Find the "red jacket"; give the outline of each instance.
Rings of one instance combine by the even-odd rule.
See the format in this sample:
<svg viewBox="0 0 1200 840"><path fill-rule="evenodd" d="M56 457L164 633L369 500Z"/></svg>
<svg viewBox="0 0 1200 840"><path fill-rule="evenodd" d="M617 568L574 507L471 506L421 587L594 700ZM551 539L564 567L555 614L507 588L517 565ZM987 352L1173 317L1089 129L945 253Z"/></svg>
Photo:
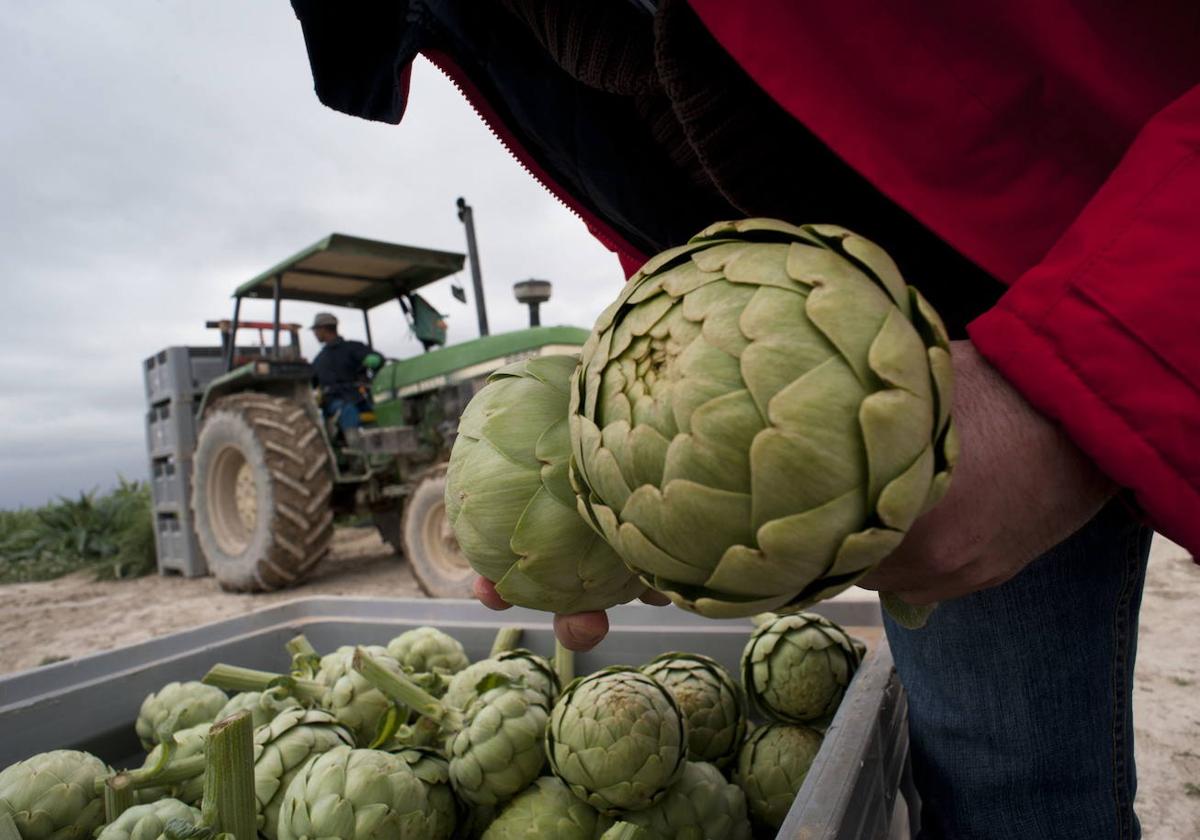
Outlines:
<svg viewBox="0 0 1200 840"><path fill-rule="evenodd" d="M837 2L689 0L708 30L764 91L891 200L1010 288L998 304L968 327L975 345L1035 407L1058 422L1116 482L1133 489L1156 527L1200 556L1200 222L1200 4L1195 0L1159 0L1146 4L1105 0L841 0ZM425 49L425 54L451 76L527 168L586 221L593 232L633 269L645 258L582 200L554 182L447 56ZM393 47L356 36L351 42L381 80L354 103L325 102L373 118L400 119L409 71L368 59ZM292 0L308 29L310 57L317 58L310 30L328 29L317 4Z"/></svg>

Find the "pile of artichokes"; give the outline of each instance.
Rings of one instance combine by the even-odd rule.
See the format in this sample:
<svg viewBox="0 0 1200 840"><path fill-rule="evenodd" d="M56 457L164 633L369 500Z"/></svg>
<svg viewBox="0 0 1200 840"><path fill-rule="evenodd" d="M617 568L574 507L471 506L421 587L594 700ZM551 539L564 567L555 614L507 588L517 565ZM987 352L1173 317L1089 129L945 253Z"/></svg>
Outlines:
<svg viewBox="0 0 1200 840"><path fill-rule="evenodd" d="M782 821L822 742L822 733L860 662L862 648L837 625L815 614L763 615L744 649L740 679L713 659L698 653L664 652L637 667L609 667L562 683L555 669L574 670L570 654L559 647L553 662L518 646L519 629L504 628L489 656L472 663L459 641L431 626L409 631L386 645L346 646L321 657L302 636L288 642L289 664L276 674L217 663L199 682L173 683L147 697L134 730L152 745L142 766L116 771L88 752L61 750L36 755L0 771L0 838L10 822L20 840L165 840L217 836L210 812L215 762L228 762L229 746L212 738L244 725L245 827L267 840L404 840L639 837L739 840L772 835Z"/></svg>
<svg viewBox="0 0 1200 840"><path fill-rule="evenodd" d="M600 315L580 356L541 356L512 364L494 373L464 411L447 474L446 511L465 557L508 603L562 613L607 609L651 587L685 609L717 618L799 610L852 586L897 547L916 518L940 501L947 488L959 448L950 415L952 380L949 340L940 318L881 248L845 229L824 225L795 226L767 218L714 224L683 245L655 256L624 285L617 300ZM903 623L921 624L925 614L889 596L883 601Z"/></svg>

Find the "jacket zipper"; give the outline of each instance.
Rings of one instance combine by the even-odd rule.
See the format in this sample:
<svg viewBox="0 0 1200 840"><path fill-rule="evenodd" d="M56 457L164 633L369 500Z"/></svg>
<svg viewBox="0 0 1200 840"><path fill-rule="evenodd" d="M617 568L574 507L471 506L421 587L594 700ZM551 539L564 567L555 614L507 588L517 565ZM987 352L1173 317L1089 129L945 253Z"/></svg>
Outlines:
<svg viewBox="0 0 1200 840"><path fill-rule="evenodd" d="M421 54L447 78L502 146L524 171L538 183L570 213L584 223L597 240L621 259L637 264L648 258L596 216L572 203L567 195L514 139L497 115L491 109L470 80L446 53L432 49L422 49Z"/></svg>

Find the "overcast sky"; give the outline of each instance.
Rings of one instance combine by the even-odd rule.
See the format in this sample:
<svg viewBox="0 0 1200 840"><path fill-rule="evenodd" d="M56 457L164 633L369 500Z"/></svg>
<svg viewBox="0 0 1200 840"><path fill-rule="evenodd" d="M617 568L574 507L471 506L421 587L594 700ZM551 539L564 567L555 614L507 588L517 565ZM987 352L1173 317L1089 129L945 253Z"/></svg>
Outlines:
<svg viewBox="0 0 1200 840"><path fill-rule="evenodd" d="M371 123L326 110L315 97L299 24L286 0L265 3L240 0L124 0L108 3L62 0L9 0L0 26L0 307L6 317L0 369L0 508L39 504L57 495L110 486L118 475L145 477L143 359L167 345L214 343L204 320L228 316L234 286L333 231L438 249L466 249L454 199L464 195L474 208L492 331L517 328L528 318L511 293L512 283L530 277L554 280L554 297L543 309L543 323L588 325L616 293L621 276L616 258L590 238L583 224L520 168L438 70L420 59L414 70L409 108L400 127ZM396 309L388 306L372 318L375 343L392 357L420 352ZM426 295L448 318L451 342L476 336L475 311L452 300L445 280ZM283 318L307 323L318 306L285 302ZM246 305L246 317L270 318L270 303ZM344 332L356 336L359 318L351 318ZM457 278L470 290L469 274Z"/></svg>

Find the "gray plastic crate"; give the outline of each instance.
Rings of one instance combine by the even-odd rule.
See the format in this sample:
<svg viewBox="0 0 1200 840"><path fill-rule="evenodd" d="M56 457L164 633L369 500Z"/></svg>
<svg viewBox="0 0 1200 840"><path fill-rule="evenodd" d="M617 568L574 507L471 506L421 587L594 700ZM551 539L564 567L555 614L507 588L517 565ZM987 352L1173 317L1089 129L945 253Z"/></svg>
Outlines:
<svg viewBox="0 0 1200 840"><path fill-rule="evenodd" d="M196 446L197 428L196 410L198 406L198 400L192 397L172 399L151 406L146 414L148 452L152 459L167 456L190 457Z"/></svg>
<svg viewBox="0 0 1200 840"><path fill-rule="evenodd" d="M140 752L132 724L144 696L170 681L197 679L218 661L282 672L290 663L283 644L302 631L320 652L345 644L383 644L404 630L427 623L440 627L462 641L472 659L486 656L496 629L507 624L525 627L522 645L549 656L554 648L549 615L517 608L495 614L473 601L400 599L312 598L292 602L149 641L0 678L0 768L34 753L57 748L86 748L107 761L126 766ZM901 840L910 836L917 812L908 773L907 708L885 639L880 638L857 673L778 837L813 840ZM586 673L611 664L639 664L660 653L676 649L704 652L735 671L751 626L749 620L713 621L676 610L633 604L612 609L610 635L596 650L577 655L577 673ZM847 627L880 625L879 605L872 601L832 601L815 609Z"/></svg>
<svg viewBox="0 0 1200 840"><path fill-rule="evenodd" d="M191 459L171 455L151 459L150 470L151 494L156 511L183 513L189 511L192 467Z"/></svg>
<svg viewBox="0 0 1200 840"><path fill-rule="evenodd" d="M178 510L155 511L155 540L159 574L173 573L188 577L201 577L208 574L207 566L194 531L190 512L185 507Z"/></svg>
<svg viewBox="0 0 1200 840"><path fill-rule="evenodd" d="M224 357L221 347L196 347L172 346L164 349L143 361L144 380L147 403L152 404L175 398L190 398L201 392L206 384L224 372Z"/></svg>

